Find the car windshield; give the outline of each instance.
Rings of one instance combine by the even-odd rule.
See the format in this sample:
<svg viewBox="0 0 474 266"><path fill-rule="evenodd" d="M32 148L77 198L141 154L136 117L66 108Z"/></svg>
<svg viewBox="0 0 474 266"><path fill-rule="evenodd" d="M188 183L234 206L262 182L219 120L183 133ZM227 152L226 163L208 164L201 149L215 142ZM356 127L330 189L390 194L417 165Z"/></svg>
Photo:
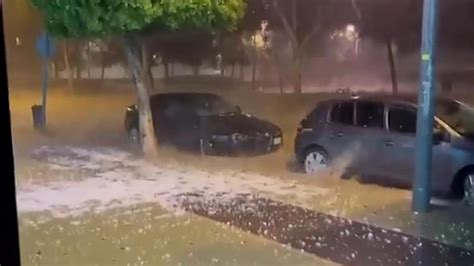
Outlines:
<svg viewBox="0 0 474 266"><path fill-rule="evenodd" d="M240 112L238 108L225 100L221 98L217 97L211 97L200 100L198 103L197 112L198 116L206 116L219 115L239 113Z"/></svg>
<svg viewBox="0 0 474 266"><path fill-rule="evenodd" d="M466 104L454 101L445 101L437 103L437 116L453 129L463 136L474 136L474 108Z"/></svg>

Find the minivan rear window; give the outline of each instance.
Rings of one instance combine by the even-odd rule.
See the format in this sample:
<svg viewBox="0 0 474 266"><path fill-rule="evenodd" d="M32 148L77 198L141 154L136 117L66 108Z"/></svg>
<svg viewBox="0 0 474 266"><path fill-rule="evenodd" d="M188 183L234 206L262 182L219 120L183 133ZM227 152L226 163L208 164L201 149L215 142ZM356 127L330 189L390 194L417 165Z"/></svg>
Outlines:
<svg viewBox="0 0 474 266"><path fill-rule="evenodd" d="M354 123L354 103L352 102L343 102L341 103L337 103L333 105L331 113L331 122L339 123L349 125L353 125Z"/></svg>
<svg viewBox="0 0 474 266"><path fill-rule="evenodd" d="M301 126L305 127L309 127L314 124L327 121L327 116L329 108L327 103L323 102L323 103L318 104L315 109L310 112L301 122Z"/></svg>

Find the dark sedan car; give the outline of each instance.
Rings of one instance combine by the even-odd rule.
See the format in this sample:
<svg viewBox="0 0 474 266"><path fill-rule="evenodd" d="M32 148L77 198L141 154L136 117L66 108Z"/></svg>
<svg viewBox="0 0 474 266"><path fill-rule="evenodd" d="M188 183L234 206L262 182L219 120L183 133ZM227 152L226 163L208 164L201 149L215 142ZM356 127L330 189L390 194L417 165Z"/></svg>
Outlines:
<svg viewBox="0 0 474 266"><path fill-rule="evenodd" d="M170 145L179 149L211 155L229 155L233 156L246 155L261 155L278 150L282 144L282 133L279 127L267 121L259 119L243 112L236 106L229 103L217 95L201 93L166 93L152 96L150 101L156 137L161 144ZM136 106L129 106L126 113L125 126L130 142L134 144L139 144L139 136L138 111Z"/></svg>
<svg viewBox="0 0 474 266"><path fill-rule="evenodd" d="M372 181L406 187L410 187L414 173L417 112L417 102L415 96L396 96L386 97L381 95L362 97L354 97L350 99L333 99L322 102L301 122L295 142L295 154L308 174L317 174L321 169L330 165L331 158L336 158L348 151L353 155L347 171L367 177ZM474 204L474 108L464 103L448 99L438 99L436 103L436 112L434 124L432 190L438 194L464 196L470 204Z"/></svg>

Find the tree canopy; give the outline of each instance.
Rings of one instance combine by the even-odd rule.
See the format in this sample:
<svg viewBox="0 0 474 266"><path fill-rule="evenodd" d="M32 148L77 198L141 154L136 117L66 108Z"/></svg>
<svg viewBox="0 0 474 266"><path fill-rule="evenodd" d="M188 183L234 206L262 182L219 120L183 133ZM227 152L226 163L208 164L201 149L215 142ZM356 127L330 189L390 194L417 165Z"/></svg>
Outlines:
<svg viewBox="0 0 474 266"><path fill-rule="evenodd" d="M421 41L420 36L421 36L422 2L419 1L407 0L392 1L388 0L381 0L376 2L368 1L359 1L361 12L360 27L362 38L369 37L377 41L384 43L388 40L396 44L400 52L411 52L417 49Z"/></svg>
<svg viewBox="0 0 474 266"><path fill-rule="evenodd" d="M123 45L132 77L137 90L139 121L140 143L146 156L151 158L157 155L157 141L156 141L149 98L149 93L154 87L154 82L151 74L150 57L145 41L141 37L147 33L162 32L176 32L195 31L210 32L220 30L231 30L236 28L245 11L245 0L80 0L31 0L44 15L47 31L55 37L66 38L99 38L111 36L123 36Z"/></svg>
<svg viewBox="0 0 474 266"><path fill-rule="evenodd" d="M73 0L32 0L35 6L42 11L45 16L45 21L48 32L58 37L99 37L107 35L120 35L124 33L134 33L143 31L148 29L170 31L193 29L207 30L222 29L226 30L235 28L238 21L244 16L245 4L243 0L118 0L85 0L81 1Z"/></svg>

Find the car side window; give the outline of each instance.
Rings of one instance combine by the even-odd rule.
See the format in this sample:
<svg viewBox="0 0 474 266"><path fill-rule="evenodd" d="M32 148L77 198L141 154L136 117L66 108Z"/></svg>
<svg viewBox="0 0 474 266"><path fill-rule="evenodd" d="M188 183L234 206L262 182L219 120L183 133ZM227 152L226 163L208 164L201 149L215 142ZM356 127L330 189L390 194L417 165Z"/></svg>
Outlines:
<svg viewBox="0 0 474 266"><path fill-rule="evenodd" d="M416 110L405 107L390 107L388 115L388 122L390 131L395 132L406 134L416 134L416 130L417 118Z"/></svg>
<svg viewBox="0 0 474 266"><path fill-rule="evenodd" d="M183 106L181 102L173 99L174 100L170 100L165 103L164 112L165 117L168 118L173 118L183 112Z"/></svg>
<svg viewBox="0 0 474 266"><path fill-rule="evenodd" d="M331 112L331 122L339 123L349 125L353 125L354 123L354 103L352 102L340 102L342 103L337 103L333 105Z"/></svg>
<svg viewBox="0 0 474 266"><path fill-rule="evenodd" d="M212 101L208 99L197 99L193 101L192 105L193 113L198 116L206 116L211 114L211 107Z"/></svg>
<svg viewBox="0 0 474 266"><path fill-rule="evenodd" d="M366 128L375 128L384 129L384 103L368 102L356 102L356 126Z"/></svg>

